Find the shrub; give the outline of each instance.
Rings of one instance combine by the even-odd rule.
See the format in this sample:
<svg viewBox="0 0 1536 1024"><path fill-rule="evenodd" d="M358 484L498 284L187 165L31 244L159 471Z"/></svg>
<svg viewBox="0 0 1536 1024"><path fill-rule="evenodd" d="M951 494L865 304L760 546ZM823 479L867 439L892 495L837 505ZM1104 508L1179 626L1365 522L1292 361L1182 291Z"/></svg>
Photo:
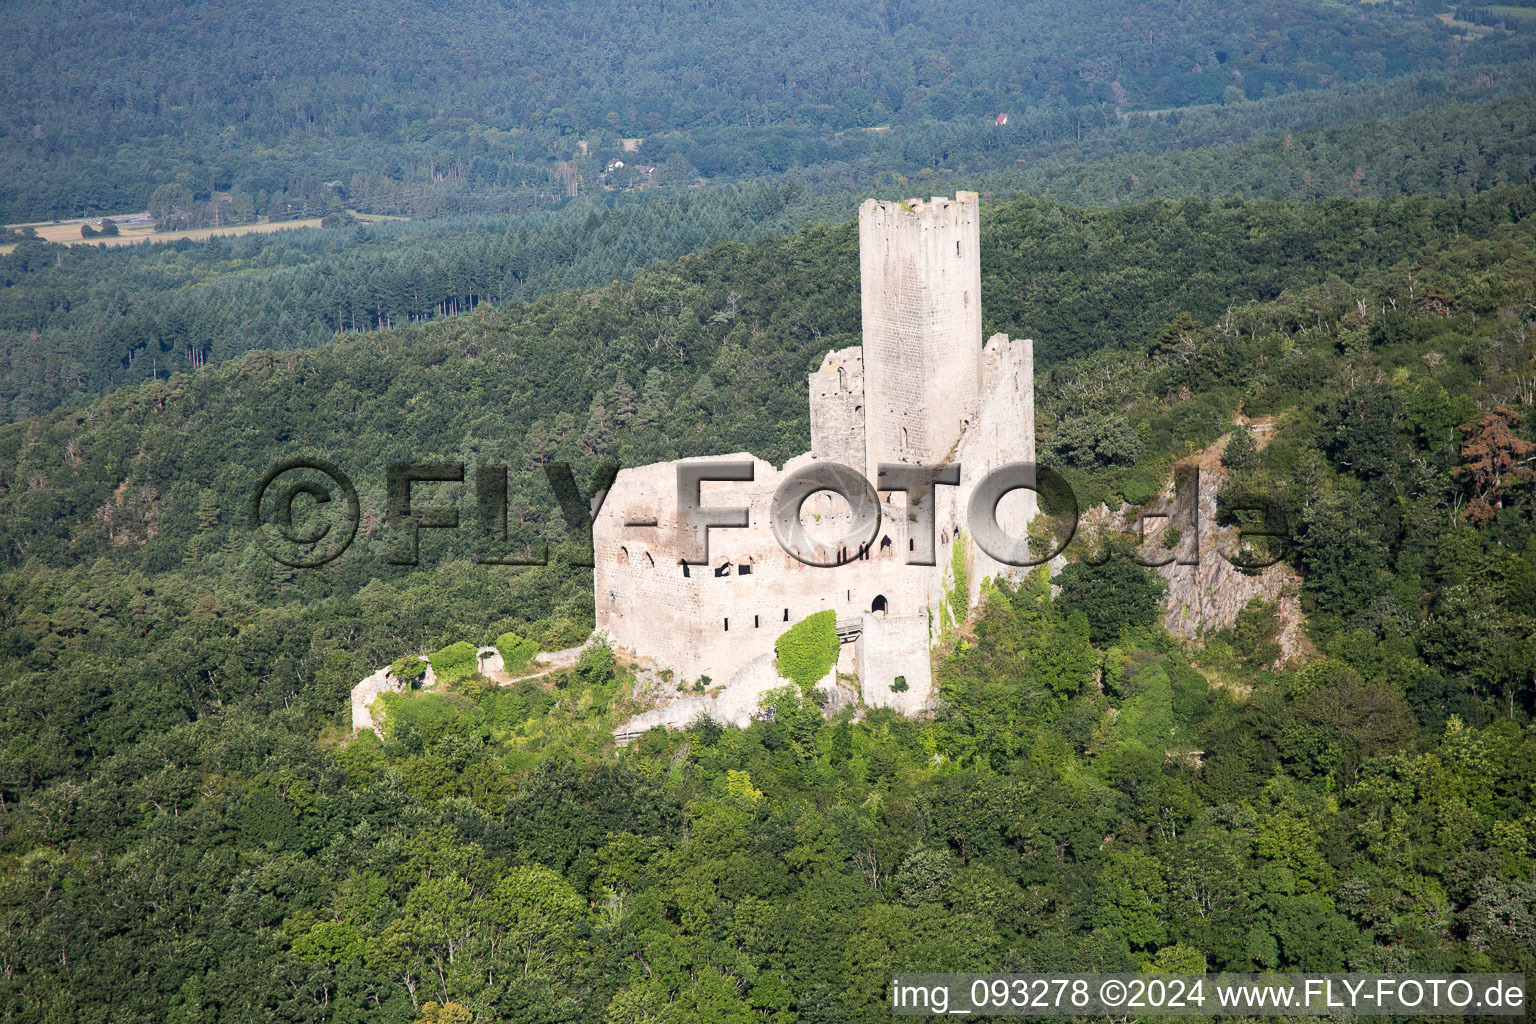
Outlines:
<svg viewBox="0 0 1536 1024"><path fill-rule="evenodd" d="M467 642L461 641L449 645L430 655L429 659L437 677L439 684L445 684L476 673L479 667L477 647Z"/></svg>
<svg viewBox="0 0 1536 1024"><path fill-rule="evenodd" d="M1231 631L1231 642L1238 655L1245 663L1254 668L1265 668L1274 663L1281 655L1280 645L1276 642L1281 626L1277 606L1254 596L1239 612Z"/></svg>
<svg viewBox="0 0 1536 1024"><path fill-rule="evenodd" d="M1160 664L1155 663L1136 673L1126 684L1130 694L1122 705L1115 725L1121 738L1134 740L1151 750L1162 750L1173 742L1174 723L1173 704L1173 693L1167 673Z"/></svg>
<svg viewBox="0 0 1536 1024"><path fill-rule="evenodd" d="M1163 483L1160 471L1150 466L1135 466L1125 471L1118 486L1121 495L1127 503L1134 505L1144 505L1156 498L1162 489Z"/></svg>
<svg viewBox="0 0 1536 1024"><path fill-rule="evenodd" d="M495 646L503 659L505 672L512 673L522 672L529 664L540 650L540 646L536 641L520 637L508 631L495 639Z"/></svg>
<svg viewBox="0 0 1536 1024"><path fill-rule="evenodd" d="M617 661L612 650L607 644L599 642L585 650L578 661L576 668L577 675L589 686L598 687L605 686L612 682L616 676Z"/></svg>
<svg viewBox="0 0 1536 1024"><path fill-rule="evenodd" d="M530 625L525 631L528 636L537 640L544 651L555 651L569 649L581 644L590 636L591 628L568 618L544 619Z"/></svg>
<svg viewBox="0 0 1536 1024"><path fill-rule="evenodd" d="M892 683L891 688L892 692L904 692L909 689L909 685L904 675L898 675Z"/></svg>
<svg viewBox="0 0 1536 1024"><path fill-rule="evenodd" d="M827 675L837 661L840 644L836 631L836 612L827 610L809 616L794 625L778 638L775 645L779 675L796 683L805 692Z"/></svg>
<svg viewBox="0 0 1536 1024"><path fill-rule="evenodd" d="M1082 468L1087 468L1134 464L1142 455L1144 443L1139 431L1122 417L1085 416L1061 421L1040 443L1041 461L1056 466L1066 464Z"/></svg>
<svg viewBox="0 0 1536 1024"><path fill-rule="evenodd" d="M892 881L892 887L904 905L913 907L944 902L949 895L955 882L956 868L953 856L946 849L920 848L907 856Z"/></svg>
<svg viewBox="0 0 1536 1024"><path fill-rule="evenodd" d="M1083 560L1075 561L1064 568L1054 581L1060 586L1060 599L1066 609L1082 611L1088 620L1091 642L1101 647L1116 640L1123 629L1151 625L1159 615L1159 604L1167 589L1165 581L1155 572L1132 561L1133 549L1124 543L1110 542L1103 553L1104 561L1098 566Z"/></svg>
<svg viewBox="0 0 1536 1024"><path fill-rule="evenodd" d="M390 671L395 677L403 682L412 683L424 675L427 667L416 655L408 655L395 661L390 667Z"/></svg>
<svg viewBox="0 0 1536 1024"><path fill-rule="evenodd" d="M454 727L460 717L460 707L451 696L428 691L415 693L383 693L374 706L383 711L382 720L376 713L375 720L381 721L385 735L391 739L399 740L411 735L424 744L432 743Z"/></svg>
<svg viewBox="0 0 1536 1024"><path fill-rule="evenodd" d="M1257 461L1257 448L1252 429L1246 425L1239 425L1233 431L1221 454L1221 461L1227 467L1236 471L1243 471L1253 468Z"/></svg>
<svg viewBox="0 0 1536 1024"><path fill-rule="evenodd" d="M754 786L749 771L731 769L726 772L727 779L726 786L727 792L732 798L749 805L754 805L762 799L764 793Z"/></svg>
<svg viewBox="0 0 1536 1024"><path fill-rule="evenodd" d="M714 719L706 713L701 713L689 727L689 732L695 735L698 740L703 746L712 748L717 744L724 732L724 727Z"/></svg>

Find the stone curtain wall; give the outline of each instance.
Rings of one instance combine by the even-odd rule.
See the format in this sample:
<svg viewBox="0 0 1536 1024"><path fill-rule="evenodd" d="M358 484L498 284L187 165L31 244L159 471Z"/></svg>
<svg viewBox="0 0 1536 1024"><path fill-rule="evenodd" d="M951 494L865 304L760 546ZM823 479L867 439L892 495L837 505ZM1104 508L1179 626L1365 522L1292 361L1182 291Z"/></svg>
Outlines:
<svg viewBox="0 0 1536 1024"><path fill-rule="evenodd" d="M865 616L860 640L858 661L862 695L866 705L891 708L910 717L928 708L931 697L932 679L927 617L925 614L882 619L876 616ZM899 676L907 682L907 688L901 692L891 688Z"/></svg>
<svg viewBox="0 0 1536 1024"><path fill-rule="evenodd" d="M1009 339L1000 333L988 340L983 353L983 394L976 422L969 428L956 453L962 467L962 510L967 507L973 486L988 473L1010 463L1035 461L1035 432L1032 339ZM997 520L1007 536L1023 538L1039 506L1036 494L1019 489L1004 496L997 509ZM985 577L1000 576L1016 578L1029 571L997 562L976 546L971 544L970 601L973 605L979 598L981 582Z"/></svg>
<svg viewBox="0 0 1536 1024"><path fill-rule="evenodd" d="M856 346L828 353L820 368L809 377L809 400L813 459L835 462L863 472L865 464L866 441L864 408L865 402L865 385L862 350Z"/></svg>
<svg viewBox="0 0 1536 1024"><path fill-rule="evenodd" d="M693 566L683 575L677 538L675 496L676 462L621 470L600 513L594 534L597 627L610 635L615 645L649 658L690 681L707 674L714 685L724 684L754 657L772 654L775 639L793 624L818 611L835 610L839 623L856 623L883 598L887 616L913 615L939 603L955 526L963 520L957 487L941 488L938 495L939 551L937 567L905 565L909 544L904 503L899 495L883 495L881 529L865 558L850 550L848 563L830 568L808 566L785 553L773 535L769 517L772 494L784 477L811 462L809 455L792 460L782 471L748 454L720 456L720 460L753 461L753 482L705 482L700 489L704 506L749 507L748 528L710 530L710 566ZM852 530L845 502L824 492L810 497L804 508L808 532L823 543L818 559L834 557L834 540ZM625 521L656 517L659 527L629 527Z"/></svg>

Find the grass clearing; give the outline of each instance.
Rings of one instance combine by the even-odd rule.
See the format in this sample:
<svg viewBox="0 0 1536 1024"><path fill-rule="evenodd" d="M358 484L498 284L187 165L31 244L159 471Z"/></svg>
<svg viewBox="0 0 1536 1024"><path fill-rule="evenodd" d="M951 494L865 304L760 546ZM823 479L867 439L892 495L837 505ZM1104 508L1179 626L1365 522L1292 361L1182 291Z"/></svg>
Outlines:
<svg viewBox="0 0 1536 1024"><path fill-rule="evenodd" d="M1487 5L1485 9L1497 16L1524 23L1528 25L1536 24L1536 8L1522 7L1507 5Z"/></svg>
<svg viewBox="0 0 1536 1024"><path fill-rule="evenodd" d="M199 241L218 236L235 236L252 233L267 233L292 229L321 227L321 217L177 231L157 232L151 227L122 227L120 235L83 238L80 231L83 220L40 225L35 225L38 237L43 240L63 244L87 244L113 247L143 243L175 242L181 240ZM359 223L377 223L408 218L394 216L353 214ZM13 250L16 242L0 246L0 253L7 253Z"/></svg>

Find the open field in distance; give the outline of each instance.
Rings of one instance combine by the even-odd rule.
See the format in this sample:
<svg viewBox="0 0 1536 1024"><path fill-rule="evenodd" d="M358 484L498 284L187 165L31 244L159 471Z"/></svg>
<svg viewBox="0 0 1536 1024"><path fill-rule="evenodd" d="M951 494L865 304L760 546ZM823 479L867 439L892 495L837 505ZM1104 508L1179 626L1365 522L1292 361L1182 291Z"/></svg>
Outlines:
<svg viewBox="0 0 1536 1024"><path fill-rule="evenodd" d="M184 239L196 241L218 236L233 236L251 233L265 233L298 228L318 228L321 224L321 217L167 232L158 232L149 227L123 227L119 235L82 238L80 231L82 220L36 225L37 235L42 240L64 244L97 244L109 246L120 246L148 242L173 242ZM360 223L371 223L407 219L401 217L353 214ZM15 243L0 245L0 253L9 253L14 249Z"/></svg>

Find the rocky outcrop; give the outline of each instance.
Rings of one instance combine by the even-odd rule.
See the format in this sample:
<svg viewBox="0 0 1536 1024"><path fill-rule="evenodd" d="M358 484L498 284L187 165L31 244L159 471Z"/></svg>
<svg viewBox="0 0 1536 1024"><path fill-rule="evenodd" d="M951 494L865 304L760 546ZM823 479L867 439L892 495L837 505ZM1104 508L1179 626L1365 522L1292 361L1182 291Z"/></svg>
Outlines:
<svg viewBox="0 0 1536 1024"><path fill-rule="evenodd" d="M1168 558L1170 562L1155 568L1169 585L1164 604L1164 625L1174 635L1194 640L1211 631L1230 628L1245 605L1254 597L1277 606L1281 625L1278 637L1282 663L1300 655L1305 649L1304 621L1299 602L1301 577L1283 561L1253 573L1241 571L1230 560L1241 547L1237 528L1217 524L1217 497L1230 475L1219 458L1226 441L1224 437L1204 451L1177 464L1173 480L1166 486L1160 502L1147 506L1142 557L1151 564ZM1101 505L1083 517L1083 529L1089 538L1109 532L1136 533L1139 510L1128 505L1112 511ZM1269 424L1257 423L1254 430L1262 447ZM1178 529L1178 541L1170 547L1164 543L1170 529Z"/></svg>
<svg viewBox="0 0 1536 1024"><path fill-rule="evenodd" d="M1228 557L1236 554L1240 546L1237 528L1217 525L1217 496L1228 475L1218 459L1201 460L1197 499L1190 486L1178 500L1183 507L1181 517L1173 521L1189 522L1191 504L1197 517L1198 552L1195 565L1172 564L1157 568L1168 584L1164 623L1173 635L1194 638L1206 632L1231 627L1246 604L1255 597L1277 606L1281 627L1277 638L1283 662L1300 654L1304 642L1303 621L1299 602L1300 576L1284 562L1253 572L1244 572L1232 564Z"/></svg>

